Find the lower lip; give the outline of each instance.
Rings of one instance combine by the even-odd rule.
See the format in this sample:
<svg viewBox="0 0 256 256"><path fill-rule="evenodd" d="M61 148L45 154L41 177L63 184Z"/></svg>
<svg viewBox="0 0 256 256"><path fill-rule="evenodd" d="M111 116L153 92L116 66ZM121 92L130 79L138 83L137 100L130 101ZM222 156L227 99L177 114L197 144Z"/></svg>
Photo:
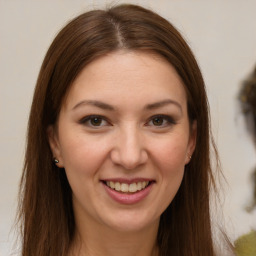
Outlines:
<svg viewBox="0 0 256 256"><path fill-rule="evenodd" d="M152 182L144 189L134 193L125 193L119 192L115 190L110 188L105 184L103 183L106 190L109 196L114 200L119 203L128 205L137 203L141 201L148 196L152 188L153 182Z"/></svg>

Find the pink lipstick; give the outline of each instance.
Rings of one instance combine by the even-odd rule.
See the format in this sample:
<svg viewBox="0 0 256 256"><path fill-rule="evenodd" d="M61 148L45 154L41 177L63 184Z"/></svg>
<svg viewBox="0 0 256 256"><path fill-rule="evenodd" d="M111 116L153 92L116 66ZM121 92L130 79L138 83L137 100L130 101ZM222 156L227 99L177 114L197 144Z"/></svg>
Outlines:
<svg viewBox="0 0 256 256"><path fill-rule="evenodd" d="M137 203L141 201L146 197L147 197L151 190L154 182L152 181L147 180L143 179L129 180L128 181L123 179L115 179L113 180L108 180L103 181L104 187L109 196L114 200L119 203L124 204L133 204Z"/></svg>

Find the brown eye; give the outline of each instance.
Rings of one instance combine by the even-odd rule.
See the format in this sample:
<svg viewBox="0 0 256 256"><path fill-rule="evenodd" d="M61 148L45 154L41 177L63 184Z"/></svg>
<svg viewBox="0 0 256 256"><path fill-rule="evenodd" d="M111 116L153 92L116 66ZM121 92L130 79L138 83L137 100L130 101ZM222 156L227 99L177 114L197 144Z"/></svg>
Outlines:
<svg viewBox="0 0 256 256"><path fill-rule="evenodd" d="M79 123L85 126L92 128L99 128L107 126L111 125L110 124L106 119L105 117L96 115L91 115L87 116L83 118L79 121Z"/></svg>
<svg viewBox="0 0 256 256"><path fill-rule="evenodd" d="M93 126L100 126L101 125L103 120L102 119L101 117L94 117L90 119L90 124Z"/></svg>
<svg viewBox="0 0 256 256"><path fill-rule="evenodd" d="M164 122L163 117L156 117L152 119L152 122L154 126L159 126L163 125Z"/></svg>
<svg viewBox="0 0 256 256"><path fill-rule="evenodd" d="M156 116L152 116L146 124L148 126L162 128L166 127L170 127L176 124L176 122L173 118L173 117L166 115L154 115Z"/></svg>

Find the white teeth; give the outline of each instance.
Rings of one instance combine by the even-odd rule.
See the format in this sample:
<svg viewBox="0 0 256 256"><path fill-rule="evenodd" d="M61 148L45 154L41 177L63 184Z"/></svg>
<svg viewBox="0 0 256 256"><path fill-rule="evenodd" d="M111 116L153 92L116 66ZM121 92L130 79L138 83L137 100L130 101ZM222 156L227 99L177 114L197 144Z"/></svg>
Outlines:
<svg viewBox="0 0 256 256"><path fill-rule="evenodd" d="M119 182L116 182L115 184L115 188L113 188L117 191L120 191L121 187Z"/></svg>
<svg viewBox="0 0 256 256"><path fill-rule="evenodd" d="M125 183L114 182L112 181L107 181L106 184L109 187L117 191L120 191L124 193L131 192L129 193L134 193L143 189L149 184L149 181L146 181L129 184Z"/></svg>
<svg viewBox="0 0 256 256"><path fill-rule="evenodd" d="M129 192L136 192L138 190L136 184L137 183L133 183L129 185Z"/></svg>
<svg viewBox="0 0 256 256"><path fill-rule="evenodd" d="M110 186L113 190L115 187L115 183L111 181L109 182L110 184Z"/></svg>
<svg viewBox="0 0 256 256"><path fill-rule="evenodd" d="M129 185L124 183L122 183L121 186L121 191L124 192L128 192L129 190Z"/></svg>
<svg viewBox="0 0 256 256"><path fill-rule="evenodd" d="M142 188L142 184L143 183L139 182L137 184L137 190L141 190Z"/></svg>

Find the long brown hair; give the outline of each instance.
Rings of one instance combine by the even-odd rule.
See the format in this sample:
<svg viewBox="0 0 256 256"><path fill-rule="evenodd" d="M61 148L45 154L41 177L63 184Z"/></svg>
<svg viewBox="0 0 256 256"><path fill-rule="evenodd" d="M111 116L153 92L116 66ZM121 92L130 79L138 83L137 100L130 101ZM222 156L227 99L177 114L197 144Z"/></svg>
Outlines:
<svg viewBox="0 0 256 256"><path fill-rule="evenodd" d="M198 65L189 47L175 27L163 18L152 11L133 5L120 5L106 10L96 10L85 13L77 17L61 30L50 47L43 62L36 85L28 126L26 155L20 190L20 209L19 214L23 239L22 250L22 256L66 256L74 236L75 224L72 206L72 192L65 174L65 170L57 168L52 162L52 155L49 145L46 131L48 126L56 122L63 100L74 80L82 69L96 58L108 53L122 49L133 51L152 51L164 57L176 70L183 81L187 95L189 119L191 123L197 119L197 139L196 148L191 162L187 165L182 183L176 196L161 217L158 235L158 243L161 256L167 255L200 256L215 256L211 229L209 205L209 196L210 186L214 184L209 155L210 137L207 99L204 82Z"/></svg>

